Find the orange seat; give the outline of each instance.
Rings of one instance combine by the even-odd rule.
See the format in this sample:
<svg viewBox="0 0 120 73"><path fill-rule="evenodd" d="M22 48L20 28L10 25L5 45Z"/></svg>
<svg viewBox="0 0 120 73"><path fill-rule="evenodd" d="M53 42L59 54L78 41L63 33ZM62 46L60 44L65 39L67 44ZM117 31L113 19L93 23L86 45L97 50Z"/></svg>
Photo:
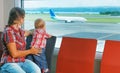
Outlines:
<svg viewBox="0 0 120 73"><path fill-rule="evenodd" d="M93 39L89 39L75 38L63 37L62 43L60 49L58 56L57 62L56 73L94 73L94 62L95 54L96 50L97 40Z"/></svg>
<svg viewBox="0 0 120 73"><path fill-rule="evenodd" d="M100 69L101 72L99 73L120 73L120 41L113 41L107 40L105 44L105 46L103 55L101 63L101 71Z"/></svg>

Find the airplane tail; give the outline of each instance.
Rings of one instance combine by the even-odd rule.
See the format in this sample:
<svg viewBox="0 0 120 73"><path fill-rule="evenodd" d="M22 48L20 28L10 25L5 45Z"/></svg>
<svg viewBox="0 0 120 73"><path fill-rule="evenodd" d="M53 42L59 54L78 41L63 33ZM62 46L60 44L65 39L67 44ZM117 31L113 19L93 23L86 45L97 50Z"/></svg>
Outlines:
<svg viewBox="0 0 120 73"><path fill-rule="evenodd" d="M53 9L48 10L50 11L50 15L51 17L55 17L55 13L51 10Z"/></svg>

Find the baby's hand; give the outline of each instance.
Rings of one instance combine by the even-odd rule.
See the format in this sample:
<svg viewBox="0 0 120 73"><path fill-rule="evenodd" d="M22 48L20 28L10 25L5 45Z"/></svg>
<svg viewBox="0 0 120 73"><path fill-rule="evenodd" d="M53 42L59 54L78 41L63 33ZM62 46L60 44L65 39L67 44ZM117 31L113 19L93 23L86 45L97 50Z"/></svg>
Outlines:
<svg viewBox="0 0 120 73"><path fill-rule="evenodd" d="M49 38L53 37L51 36L53 35L49 35Z"/></svg>

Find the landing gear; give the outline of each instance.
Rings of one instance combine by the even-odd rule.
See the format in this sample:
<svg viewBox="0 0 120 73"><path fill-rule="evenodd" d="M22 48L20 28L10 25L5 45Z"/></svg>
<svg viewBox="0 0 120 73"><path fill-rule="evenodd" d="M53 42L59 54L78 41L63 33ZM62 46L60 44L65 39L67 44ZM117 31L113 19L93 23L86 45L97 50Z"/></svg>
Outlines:
<svg viewBox="0 0 120 73"><path fill-rule="evenodd" d="M65 23L71 23L75 21L70 21L66 20Z"/></svg>
<svg viewBox="0 0 120 73"><path fill-rule="evenodd" d="M65 23L68 23L66 20Z"/></svg>

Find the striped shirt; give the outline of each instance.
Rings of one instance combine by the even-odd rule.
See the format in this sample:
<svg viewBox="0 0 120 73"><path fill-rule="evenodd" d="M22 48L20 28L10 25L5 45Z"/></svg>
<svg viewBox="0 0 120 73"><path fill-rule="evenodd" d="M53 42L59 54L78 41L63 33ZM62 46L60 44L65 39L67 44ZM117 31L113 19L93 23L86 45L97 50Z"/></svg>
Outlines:
<svg viewBox="0 0 120 73"><path fill-rule="evenodd" d="M3 33L2 38L3 43L4 41L4 46L3 51L4 49L1 59L1 63L5 63L18 62L24 62L25 61L25 57L13 58L10 54L10 52L9 52L7 47L5 46L9 43L15 43L16 45L16 49L18 50L22 50L20 51L25 50L26 46L26 43L24 35L25 31L24 32L21 28L18 30L17 31L14 27L10 26L11 27L6 27Z"/></svg>
<svg viewBox="0 0 120 73"><path fill-rule="evenodd" d="M34 46L36 48L45 48L46 44L46 38L49 38L50 37L49 33L48 35L44 29L35 29L33 36L32 43L31 41L31 46Z"/></svg>

